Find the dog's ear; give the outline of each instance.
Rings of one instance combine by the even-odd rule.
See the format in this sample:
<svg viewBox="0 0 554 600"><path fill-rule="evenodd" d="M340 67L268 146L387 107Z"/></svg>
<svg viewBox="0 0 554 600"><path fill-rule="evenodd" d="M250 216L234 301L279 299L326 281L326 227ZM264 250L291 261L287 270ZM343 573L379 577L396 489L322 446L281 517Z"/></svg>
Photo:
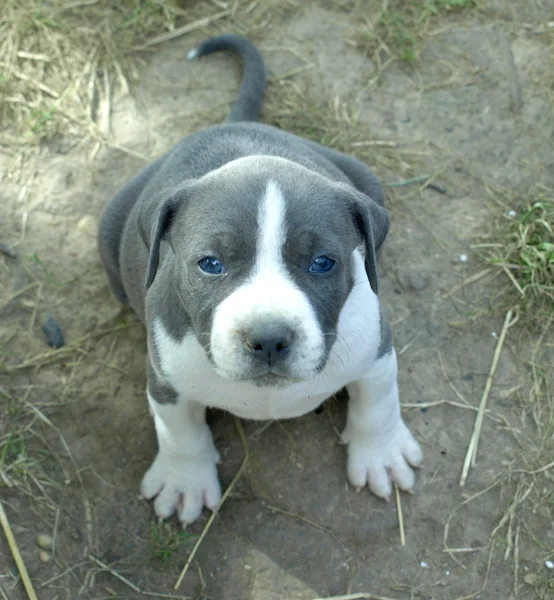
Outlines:
<svg viewBox="0 0 554 600"><path fill-rule="evenodd" d="M138 227L140 235L146 247L149 251L149 256L146 275L145 286L147 291L154 282L159 264L160 254L160 246L163 239L167 240L168 235L176 215L185 203L187 199L188 194L186 189L179 189L160 202L145 202L139 210L138 221Z"/></svg>
<svg viewBox="0 0 554 600"><path fill-rule="evenodd" d="M365 268L368 279L373 292L377 295L379 290L377 263L380 252L389 230L390 224L390 220L388 212L383 207L368 196L360 192L353 192L353 200L351 206L355 224L361 234L364 241L365 249Z"/></svg>

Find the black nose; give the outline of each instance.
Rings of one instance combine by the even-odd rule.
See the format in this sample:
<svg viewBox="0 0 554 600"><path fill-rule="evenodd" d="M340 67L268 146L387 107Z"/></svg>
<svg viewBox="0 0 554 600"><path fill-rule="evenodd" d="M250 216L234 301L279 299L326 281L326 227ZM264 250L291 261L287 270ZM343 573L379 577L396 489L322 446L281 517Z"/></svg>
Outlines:
<svg viewBox="0 0 554 600"><path fill-rule="evenodd" d="M271 365L284 358L287 354L293 342L293 332L285 325L277 323L256 325L242 332L244 344L247 349L256 359Z"/></svg>

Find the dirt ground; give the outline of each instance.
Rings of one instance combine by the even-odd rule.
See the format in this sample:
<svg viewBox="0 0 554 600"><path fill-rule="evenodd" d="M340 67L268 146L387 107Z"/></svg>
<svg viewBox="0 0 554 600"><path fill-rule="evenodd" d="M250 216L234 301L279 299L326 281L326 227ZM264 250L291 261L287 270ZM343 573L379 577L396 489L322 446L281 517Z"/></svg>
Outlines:
<svg viewBox="0 0 554 600"><path fill-rule="evenodd" d="M454 287L487 268L475 246L541 188L554 188L552 88L541 85L552 58L547 39L554 3L499 0L483 2L480 9L442 14L432 21L426 45L413 65L398 60L379 73L377 64L351 43L359 22L349 11L325 2L304 3L273 20L257 38L271 76L265 120L295 129L296 117L287 100L294 90L348 122L357 136L351 152L365 157L385 184L430 174L445 193L416 184L387 188L393 225L382 261L382 297L393 327L405 419L426 453L415 496L401 495L406 545L401 545L397 506L346 486L345 451L336 434L344 426L346 397L329 400L322 412L286 422L243 422L251 460L203 540L179 591L172 589L210 515L206 514L184 535L175 521L160 526L149 504L138 497L139 482L156 453L156 439L145 396L145 335L138 321L111 297L94 242L102 206L128 178L190 131L222 119L237 90L241 70L234 59L220 54L190 64L185 54L209 33L225 30L225 19L145 51L133 94L114 93L110 109L110 142L96 149L59 134L21 152L4 143L0 149L0 241L17 249L18 258L0 257L0 495L37 594L41 600L139 598L144 595L219 600L312 600L323 597L456 600L461 599L554 598L554 571L545 564L554 557L554 487L543 414L528 402L538 371L530 368L539 337L516 324L508 332L496 372L474 466L464 488L459 485L462 466L506 311L497 293L511 282L491 270L469 285ZM219 471L224 488L231 482L246 453L232 416L216 412L209 417L223 460ZM5 538L0 535L0 598L18 600L27 597ZM67 346L55 352L48 348L41 326L49 314L62 326ZM55 547L42 556L35 540L40 533L54 536ZM552 374L554 352L541 354L541 378ZM552 329L539 341L552 349Z"/></svg>

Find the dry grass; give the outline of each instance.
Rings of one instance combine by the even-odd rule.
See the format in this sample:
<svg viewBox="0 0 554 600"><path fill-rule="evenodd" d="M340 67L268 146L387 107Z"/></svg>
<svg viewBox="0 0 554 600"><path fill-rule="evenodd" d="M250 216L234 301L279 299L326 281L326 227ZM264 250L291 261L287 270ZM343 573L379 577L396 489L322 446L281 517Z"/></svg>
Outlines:
<svg viewBox="0 0 554 600"><path fill-rule="evenodd" d="M409 63L417 62L425 46L429 28L437 16L446 13L466 10L476 7L477 3L473 0L384 0L372 4L375 10L368 15L366 9L361 12L362 23L357 29L353 41L360 50L374 61L376 65L383 67L392 61L399 60Z"/></svg>
<svg viewBox="0 0 554 600"><path fill-rule="evenodd" d="M418 156L425 154L420 146L409 147L400 147L394 142L374 139L367 127L361 121L355 98L347 97L322 101L307 85L303 86L287 79L271 81L266 97L263 120L272 125L345 153L351 154L379 171L392 177L409 176L417 171Z"/></svg>
<svg viewBox="0 0 554 600"><path fill-rule="evenodd" d="M500 275L494 285L488 283L488 288L493 290L493 302L484 309L478 309L473 318L481 319L513 311L519 323L513 327L512 346L528 379L520 385L516 395L519 406L520 423L504 426L515 438L519 452L504 472L499 474L490 486L465 500L452 514L445 527L445 550L449 549L449 526L458 511L478 498L496 488L501 490L503 512L490 537L489 548L492 556L501 556L504 561L510 561L515 597L526 588L533 588L534 597L544 600L550 599L554 590L552 579L545 569L545 562L554 558L554 550L544 543L542 533L537 526L536 516L552 521L554 510L554 365L552 348L554 311L554 192L539 186L525 202L519 201L497 189L497 202L503 209L503 216L494 226L493 233L477 242L474 247L489 266L485 273ZM522 555L521 547L532 549L531 554Z"/></svg>
<svg viewBox="0 0 554 600"><path fill-rule="evenodd" d="M246 34L254 38L266 27L297 5L293 0L254 2L243 0L224 2L185 0L128 0L124 2L105 2L98 0L54 0L46 4L35 0L5 0L0 8L0 127L3 144L33 145L56 136L88 138L97 143L105 140L110 134L110 106L115 95L129 90L137 79L137 67L141 59L137 48L154 45L158 36L167 38L184 25L188 32L199 29L213 33L225 30Z"/></svg>
<svg viewBox="0 0 554 600"><path fill-rule="evenodd" d="M274 0L233 2L158 0L129 0L121 2L55 0L47 4L32 0L4 0L0 9L0 124L3 143L17 146L34 145L58 135L101 144L110 137L110 107L115 95L133 89L141 54L133 49L201 18L228 10L230 14L207 26L197 25L205 32L238 31L256 39L266 26L299 3ZM522 424L530 425L535 435L523 437L519 429L510 429L521 449L518 460L493 482L509 491L502 516L491 536L491 555L501 547L505 560L511 559L515 590L522 584L532 586L538 599L552 598L552 578L540 568L554 553L542 541L534 520L535 514L551 519L554 502L554 406L552 350L552 303L554 299L554 195L551 190L542 190L518 210L516 218L503 218L490 242L496 245L482 250L490 267L504 273L506 282L496 308L530 318L544 333L538 337L522 339L522 348L532 348L529 364L529 383L518 394ZM61 444L60 457L49 441L48 431L60 435L41 411L40 392L30 387L16 398L0 387L0 400L3 411L0 427L0 490L9 488L40 503L52 519L58 511L57 495L75 476L67 460L71 453ZM269 123L356 156L383 171L401 178L419 174L413 161L415 154L371 138L361 128L354 98L336 98L327 103L285 76L272 81L263 117ZM363 10L364 20L354 39L357 46L383 68L394 60L418 61L435 14L475 7L474 0L384 0L373 14ZM88 335L62 350L30 355L18 363L0 353L0 373L9 376L85 355L91 349ZM170 530L152 530L152 548L159 558L165 559L184 542ZM534 570L522 571L520 547L526 539L535 547ZM463 507L494 488L490 487L464 501ZM365 2L342 2L365 9Z"/></svg>
<svg viewBox="0 0 554 600"><path fill-rule="evenodd" d="M494 309L502 310L511 309L527 323L531 322L542 328L544 321L551 316L554 303L554 191L540 188L530 200L508 211L497 225L493 234L482 242L476 244L476 248L490 265L499 270L505 275L505 284L496 300Z"/></svg>

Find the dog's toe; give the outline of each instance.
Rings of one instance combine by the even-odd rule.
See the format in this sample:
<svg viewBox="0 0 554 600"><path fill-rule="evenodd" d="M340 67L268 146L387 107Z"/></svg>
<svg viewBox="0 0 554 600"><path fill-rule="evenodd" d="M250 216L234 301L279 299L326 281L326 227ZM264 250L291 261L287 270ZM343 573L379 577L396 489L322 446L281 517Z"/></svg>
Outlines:
<svg viewBox="0 0 554 600"><path fill-rule="evenodd" d="M177 511L178 516L184 525L193 523L200 515L205 504L210 510L218 506L221 496L221 491L217 473L216 463L211 456L200 460L181 458L177 460L159 453L154 462L144 477L141 486L141 493L144 498L149 499L155 498L153 507L157 516L163 519L167 518Z"/></svg>
<svg viewBox="0 0 554 600"><path fill-rule="evenodd" d="M350 440L348 448L347 473L349 481L356 489L367 485L374 494L387 500L392 492L392 484L395 483L401 490L412 491L415 485L415 474L412 467L421 465L423 455L419 446L403 422L400 423L396 431L385 439L363 440Z"/></svg>

